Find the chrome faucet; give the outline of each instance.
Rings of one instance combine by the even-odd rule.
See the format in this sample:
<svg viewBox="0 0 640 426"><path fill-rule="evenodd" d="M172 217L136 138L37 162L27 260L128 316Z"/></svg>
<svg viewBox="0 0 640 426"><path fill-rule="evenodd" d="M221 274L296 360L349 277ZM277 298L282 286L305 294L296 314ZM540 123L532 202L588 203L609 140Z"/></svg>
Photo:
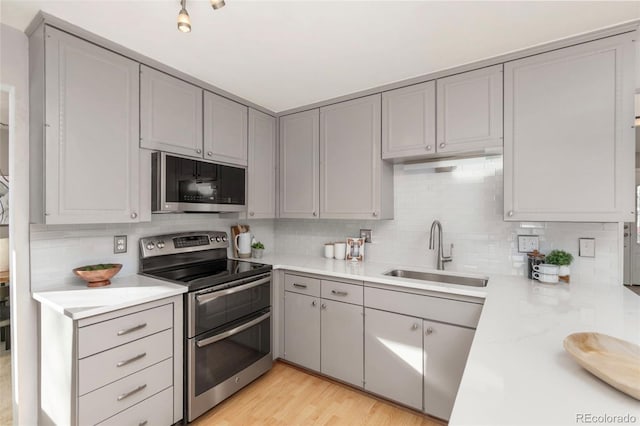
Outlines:
<svg viewBox="0 0 640 426"><path fill-rule="evenodd" d="M436 249L437 251L437 255L436 266L437 270L444 270L444 263L452 261L452 254L453 244L451 244L449 256L444 256L443 248L442 233L442 225L438 220L434 220L431 226L429 242L429 249L433 250L435 246L434 243L434 231L437 227L437 235L438 241Z"/></svg>

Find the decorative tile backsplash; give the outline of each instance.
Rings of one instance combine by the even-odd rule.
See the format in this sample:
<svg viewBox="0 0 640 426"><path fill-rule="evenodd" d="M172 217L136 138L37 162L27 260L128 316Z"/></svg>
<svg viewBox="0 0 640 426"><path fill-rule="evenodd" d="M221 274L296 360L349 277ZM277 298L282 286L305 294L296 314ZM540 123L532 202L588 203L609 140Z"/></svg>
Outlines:
<svg viewBox="0 0 640 426"><path fill-rule="evenodd" d="M207 214L177 214L153 215L152 222L126 225L93 225L55 226L31 225L31 239L32 289L55 287L56 279L70 278L74 267L92 263L115 262L124 264L122 274L136 273L138 265L138 238L145 236L191 230L226 230L238 222L249 223L253 234L266 245L266 252L322 256L324 243L358 235L360 228L373 229L373 243L366 244L365 260L400 265L413 265L430 268L435 266L434 251L428 249L430 225L437 218L443 225L443 239L446 256L453 244L453 261L445 266L447 270L484 274L525 275L526 255L517 252L517 235L539 235L540 251L545 253L553 249L563 249L573 254L572 280L576 282L611 284L620 283L617 223L504 222L502 218L503 204L502 161L499 157L440 162L440 166L456 166L453 170L440 173L432 164L395 165L395 219L382 221L328 220L239 220L233 217ZM580 237L596 238L596 258L578 258L578 241ZM127 235L129 248L126 254L113 254L113 235Z"/></svg>

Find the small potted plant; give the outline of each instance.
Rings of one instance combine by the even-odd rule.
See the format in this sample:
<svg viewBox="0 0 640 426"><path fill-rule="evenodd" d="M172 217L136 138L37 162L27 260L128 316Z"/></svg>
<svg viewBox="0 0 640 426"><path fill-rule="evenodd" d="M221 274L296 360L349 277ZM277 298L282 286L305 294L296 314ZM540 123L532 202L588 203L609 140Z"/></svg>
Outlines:
<svg viewBox="0 0 640 426"><path fill-rule="evenodd" d="M259 241L256 242L251 245L252 251L252 257L255 258L262 258L264 250L264 244Z"/></svg>
<svg viewBox="0 0 640 426"><path fill-rule="evenodd" d="M570 270L569 266L573 260L573 255L569 253L562 250L554 250L546 255L545 262L549 264L553 264L559 266L559 272L558 270L559 279L565 282L569 283L570 277Z"/></svg>

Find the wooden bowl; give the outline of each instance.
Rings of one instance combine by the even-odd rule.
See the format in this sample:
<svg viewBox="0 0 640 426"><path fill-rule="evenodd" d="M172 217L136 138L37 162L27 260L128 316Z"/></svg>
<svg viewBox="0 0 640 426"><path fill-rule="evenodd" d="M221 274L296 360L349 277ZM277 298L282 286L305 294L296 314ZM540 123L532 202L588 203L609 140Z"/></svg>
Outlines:
<svg viewBox="0 0 640 426"><path fill-rule="evenodd" d="M88 269L97 267L101 265L87 265L73 269L74 274L75 274L87 282L87 287L97 287L106 286L111 284L110 279L118 273L122 269L122 264L107 264L112 266L109 268L93 270L86 270Z"/></svg>

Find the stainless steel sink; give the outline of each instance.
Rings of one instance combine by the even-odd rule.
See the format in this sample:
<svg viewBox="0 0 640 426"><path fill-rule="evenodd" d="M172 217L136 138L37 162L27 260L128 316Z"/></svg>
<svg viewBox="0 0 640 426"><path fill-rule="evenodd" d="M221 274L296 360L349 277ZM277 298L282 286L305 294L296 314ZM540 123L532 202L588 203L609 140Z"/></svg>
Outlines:
<svg viewBox="0 0 640 426"><path fill-rule="evenodd" d="M486 287L488 280L483 278L476 278L441 274L398 269L394 269L384 273L383 275L427 281L437 282L478 287Z"/></svg>

